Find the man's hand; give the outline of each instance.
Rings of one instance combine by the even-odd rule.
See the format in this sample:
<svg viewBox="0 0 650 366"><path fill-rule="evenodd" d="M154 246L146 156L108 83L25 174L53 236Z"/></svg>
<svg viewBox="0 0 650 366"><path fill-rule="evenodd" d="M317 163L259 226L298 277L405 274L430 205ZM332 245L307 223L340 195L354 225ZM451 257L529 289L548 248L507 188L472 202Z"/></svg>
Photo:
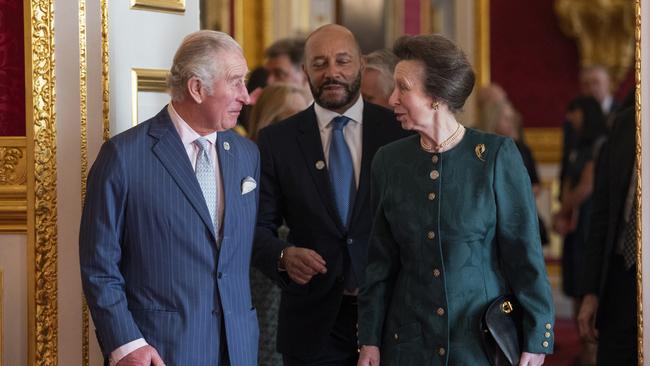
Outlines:
<svg viewBox="0 0 650 366"><path fill-rule="evenodd" d="M156 350L150 345L146 345L130 353L119 361L116 365L117 366L166 366L162 360Z"/></svg>
<svg viewBox="0 0 650 366"><path fill-rule="evenodd" d="M282 267L286 270L291 280L301 285L307 284L311 280L313 276L319 273L323 274L327 272L326 264L323 258L318 253L313 250L299 247L285 247L281 263Z"/></svg>
<svg viewBox="0 0 650 366"><path fill-rule="evenodd" d="M596 342L598 337L598 332L595 326L595 322L598 305L598 299L596 295L592 294L586 294L583 298L577 318L578 322L579 333L582 338L590 342Z"/></svg>
<svg viewBox="0 0 650 366"><path fill-rule="evenodd" d="M380 362L380 349L376 346L365 346L365 345L361 347L358 363L357 362L357 366L379 366Z"/></svg>
<svg viewBox="0 0 650 366"><path fill-rule="evenodd" d="M520 358L520 361L519 366L539 366L543 365L545 358L545 354L537 354L525 352L523 352Z"/></svg>

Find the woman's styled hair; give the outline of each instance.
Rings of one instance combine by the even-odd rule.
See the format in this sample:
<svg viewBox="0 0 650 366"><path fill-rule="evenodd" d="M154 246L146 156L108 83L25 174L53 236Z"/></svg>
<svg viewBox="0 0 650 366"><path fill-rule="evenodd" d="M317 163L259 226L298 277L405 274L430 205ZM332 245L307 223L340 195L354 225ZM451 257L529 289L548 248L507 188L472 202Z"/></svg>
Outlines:
<svg viewBox="0 0 650 366"><path fill-rule="evenodd" d="M290 95L297 95L303 98L306 105L310 99L304 90L293 85L285 84L274 84L265 87L259 97L252 110L250 120L250 132L252 140L256 140L260 130L263 128L286 118L297 112L296 107L290 104Z"/></svg>
<svg viewBox="0 0 650 366"><path fill-rule="evenodd" d="M421 62L424 66L424 77L423 84L428 95L436 100L440 100L448 105L450 110L454 113L460 110L473 89L475 81L475 75L471 65L462 50L451 41L443 36L437 34L429 35L403 36L398 39L394 46L394 52L400 60L412 60Z"/></svg>

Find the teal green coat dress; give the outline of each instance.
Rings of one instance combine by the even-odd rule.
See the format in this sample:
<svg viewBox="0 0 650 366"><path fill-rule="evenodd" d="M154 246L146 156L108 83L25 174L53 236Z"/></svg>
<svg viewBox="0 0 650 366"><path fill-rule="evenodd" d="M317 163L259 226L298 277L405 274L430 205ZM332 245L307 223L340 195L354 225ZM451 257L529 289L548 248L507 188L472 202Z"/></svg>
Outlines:
<svg viewBox="0 0 650 366"><path fill-rule="evenodd" d="M487 305L501 294L513 293L523 307L523 351L534 353L552 353L554 309L539 238L538 220L530 181L515 143L511 139L467 129L462 140L450 150L437 154L427 153L420 148L418 135L399 140L380 149L373 160L371 201L375 211L366 276L359 299L359 344L380 346L381 365L463 365L474 366L489 365L480 340L480 318Z"/></svg>

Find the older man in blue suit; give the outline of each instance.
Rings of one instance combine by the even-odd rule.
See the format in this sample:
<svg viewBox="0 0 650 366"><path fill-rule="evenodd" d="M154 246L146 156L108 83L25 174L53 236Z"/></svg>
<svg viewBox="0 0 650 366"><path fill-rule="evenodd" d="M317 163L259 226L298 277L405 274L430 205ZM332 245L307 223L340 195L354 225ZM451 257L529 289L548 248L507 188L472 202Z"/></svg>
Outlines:
<svg viewBox="0 0 650 366"><path fill-rule="evenodd" d="M173 100L154 117L112 138L104 144L90 172L80 234L80 255L82 282L101 348L112 365L211 365L256 365L258 336L256 313L251 304L249 281L249 267L258 201L259 153L254 144L232 132L242 106L250 102L244 83L247 67L240 46L225 33L201 30L186 37L175 55L168 82Z"/></svg>

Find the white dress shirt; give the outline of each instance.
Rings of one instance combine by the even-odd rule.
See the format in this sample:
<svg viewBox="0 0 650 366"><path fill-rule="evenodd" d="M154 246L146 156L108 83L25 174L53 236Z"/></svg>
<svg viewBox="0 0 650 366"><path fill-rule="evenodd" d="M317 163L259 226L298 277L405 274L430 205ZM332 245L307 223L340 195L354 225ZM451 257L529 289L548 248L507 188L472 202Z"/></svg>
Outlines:
<svg viewBox="0 0 650 366"><path fill-rule="evenodd" d="M172 122L183 144L190 161L193 169L195 169L199 151L199 147L193 142L200 137L203 137L209 141L209 157L216 175L217 191L217 213L218 217L217 222L217 236L220 236L220 225L223 221L223 215L224 209L223 200L224 196L216 147L217 132L202 136L192 129L178 114L173 107L172 103L169 103L167 110L170 116ZM111 352L109 360L110 366L114 366L123 358L132 352L148 344L144 338L140 338L121 346Z"/></svg>
<svg viewBox="0 0 650 366"><path fill-rule="evenodd" d="M347 110L342 114L326 109L315 103L314 107L325 157L326 162L329 166L329 152L331 141L332 131L332 127L331 123L334 118L342 115L351 119L343 129L344 138L347 144L351 154L353 165L356 186L358 190L362 155L362 137L363 131L362 127L363 105L363 99L359 96L356 102Z"/></svg>

